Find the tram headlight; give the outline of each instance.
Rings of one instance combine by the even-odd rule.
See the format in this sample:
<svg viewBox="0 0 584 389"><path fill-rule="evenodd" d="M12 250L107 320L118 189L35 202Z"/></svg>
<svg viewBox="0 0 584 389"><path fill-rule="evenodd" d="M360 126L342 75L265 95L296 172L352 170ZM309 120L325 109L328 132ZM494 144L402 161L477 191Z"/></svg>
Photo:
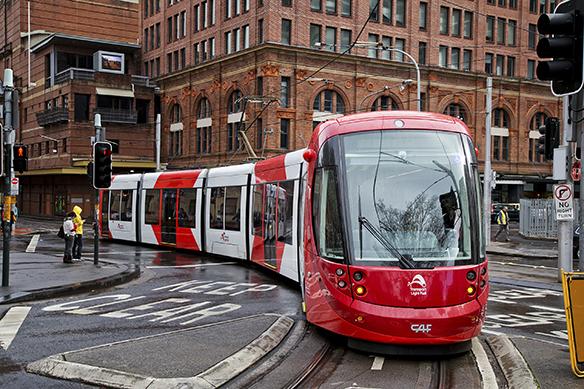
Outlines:
<svg viewBox="0 0 584 389"><path fill-rule="evenodd" d="M345 288L346 286L346 282L342 280L341 279L338 283L338 286L341 288Z"/></svg>
<svg viewBox="0 0 584 389"><path fill-rule="evenodd" d="M481 275L484 276L486 274L487 270L486 266L485 268L484 266L481 270Z"/></svg>
<svg viewBox="0 0 584 389"><path fill-rule="evenodd" d="M470 270L467 274L466 276L467 280L472 281L474 281L475 280L477 275L475 271L474 270Z"/></svg>
<svg viewBox="0 0 584 389"><path fill-rule="evenodd" d="M360 285L355 288L355 293L359 296L364 296L367 292L366 288L364 286Z"/></svg>
<svg viewBox="0 0 584 389"><path fill-rule="evenodd" d="M341 268L337 268L335 272L338 277L339 275L339 277L343 275L344 275L344 270Z"/></svg>
<svg viewBox="0 0 584 389"><path fill-rule="evenodd" d="M484 289L486 285L486 282L483 278L480 283L480 288L483 289Z"/></svg>
<svg viewBox="0 0 584 389"><path fill-rule="evenodd" d="M467 287L467 293L470 297L471 296L475 293L475 287L472 285L471 285Z"/></svg>
<svg viewBox="0 0 584 389"><path fill-rule="evenodd" d="M363 278L363 274L360 272L355 272L353 275L354 280L357 281L361 281Z"/></svg>

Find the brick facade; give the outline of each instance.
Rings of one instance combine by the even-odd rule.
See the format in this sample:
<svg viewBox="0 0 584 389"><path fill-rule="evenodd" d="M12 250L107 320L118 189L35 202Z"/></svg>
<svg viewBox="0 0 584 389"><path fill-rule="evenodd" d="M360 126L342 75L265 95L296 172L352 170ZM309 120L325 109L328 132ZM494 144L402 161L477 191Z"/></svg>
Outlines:
<svg viewBox="0 0 584 389"><path fill-rule="evenodd" d="M528 184L522 187L505 187L493 196L500 201L516 201L519 195L540 194L546 190L545 177L551 173L551 164L542 161L533 149L536 115L560 116L561 100L552 96L547 85L533 79L534 68L537 58L533 44L536 35L529 33L539 18L541 2L504 0L474 1L431 0L427 1L380 1L377 20L369 20L358 40L362 44L341 56L342 35L351 30L351 41L356 39L370 12L370 1L281 1L240 0L239 15L235 15L235 0L151 0L147 11L142 5L141 40L160 22L160 45L143 49L143 70L156 77L163 96L163 118L166 153L172 148L168 161L170 168L195 167L227 164L246 159L248 153L229 150L228 98L232 91L239 90L245 96L261 94L280 99L282 76L290 79L290 105L285 108L272 103L261 115L264 144L260 147L256 124L250 127L247 134L258 155L266 156L305 146L313 129L314 99L324 90L334 91L343 99L344 114L369 110L377 97L388 96L399 109L416 110L416 72L408 60L392 52L391 60L380 50L371 50L367 42L381 41L388 46L402 48L420 62L423 109L436 112L445 112L451 103L462 108L480 154L480 160L484 160L485 94L487 70L494 74L493 109L503 109L492 116L496 120L493 141L493 168L506 179L522 180ZM197 107L202 98L209 98L212 114L212 145L209 153L197 152L198 132ZM180 104L182 129L180 154L172 143L177 141L176 134L170 135L172 106ZM250 124L260 111L262 105L250 104L246 110L246 124ZM311 45L311 25L320 26L320 46ZM283 41L282 24L283 19L291 20L290 42ZM288 131L287 147L281 147L281 125ZM426 5L425 25L420 17L421 3ZM425 62L419 51L420 41L426 45ZM246 44L244 26L249 26L249 48ZM214 24L210 15L209 4L215 4ZM414 80L406 89L400 89L403 80ZM210 55L209 41L214 37L214 55ZM350 17L343 14L345 4L350 4ZM207 28L201 18L206 3ZM234 53L236 36L240 37L239 50ZM262 79L264 91L258 91L258 78ZM232 52L228 53L227 36L229 32ZM169 36L167 29L170 17L173 33ZM202 42L206 42L206 58L202 54ZM491 69L486 68L486 57L492 60ZM321 71L310 79L305 79L322 66ZM326 43L336 43L331 53ZM257 30L262 23L263 41ZM227 17L227 5L231 5L231 17ZM554 5L546 1L545 12ZM487 30L492 31L492 41L487 36ZM321 11L312 10L319 3ZM493 29L487 27L492 19ZM178 33L175 23L178 14Z"/></svg>
<svg viewBox="0 0 584 389"><path fill-rule="evenodd" d="M28 52L27 0L9 0L0 5L0 18L8 20L6 34L2 30L0 72L9 66L14 70L15 84L20 93L20 123L17 130L17 142L27 145L29 150L29 170L21 175L21 193L17 201L22 213L37 215L61 215L74 205L81 205L86 216L92 214L95 194L86 174L87 164L92 159L90 138L96 133L93 124L94 113L101 113L108 140L115 141L114 172L127 172L131 170L153 169L155 157L154 124L155 101L153 87L147 78L140 77L142 60L139 46L140 6L138 0L100 0L94 1L64 0L30 0L31 40L31 68L29 85ZM125 72L118 74L95 69L94 54L100 51L110 52L124 57Z"/></svg>

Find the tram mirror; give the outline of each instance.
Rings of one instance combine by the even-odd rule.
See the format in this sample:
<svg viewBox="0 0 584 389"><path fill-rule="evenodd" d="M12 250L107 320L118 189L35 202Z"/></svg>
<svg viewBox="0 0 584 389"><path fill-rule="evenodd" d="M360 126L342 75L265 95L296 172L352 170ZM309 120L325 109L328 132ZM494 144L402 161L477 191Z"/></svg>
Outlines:
<svg viewBox="0 0 584 389"><path fill-rule="evenodd" d="M450 191L439 196L439 199L443 217L444 225L444 229L454 229L458 216L459 206L456 194L451 186Z"/></svg>

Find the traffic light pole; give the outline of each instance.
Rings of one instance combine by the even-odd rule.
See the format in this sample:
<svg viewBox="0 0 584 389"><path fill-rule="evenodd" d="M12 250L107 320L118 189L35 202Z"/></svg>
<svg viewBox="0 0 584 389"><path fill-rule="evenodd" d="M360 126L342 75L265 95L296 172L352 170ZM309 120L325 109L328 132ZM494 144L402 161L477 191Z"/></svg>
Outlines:
<svg viewBox="0 0 584 389"><path fill-rule="evenodd" d="M4 74L5 101L4 105L5 109L4 144L5 151L4 155L5 159L4 166L5 174L4 197L4 205L2 218L3 242L2 280L2 287L9 287L10 255L11 225L11 182L13 177L12 162L12 152L14 140L13 117L13 109L12 105L13 99L13 73L12 69L5 69Z"/></svg>
<svg viewBox="0 0 584 389"><path fill-rule="evenodd" d="M99 208L99 190L95 188L95 193L94 220L94 265L99 265ZM95 132L95 142L98 142L102 140L101 114L95 114L94 122ZM93 144L92 149L93 151Z"/></svg>
<svg viewBox="0 0 584 389"><path fill-rule="evenodd" d="M492 77L487 77L486 82L487 89L486 90L486 105L485 136L485 161L483 178L484 176L483 197L483 218L484 232L487 246L491 240L491 200L492 182L491 151L491 128L492 120L491 122L492 102Z"/></svg>
<svg viewBox="0 0 584 389"><path fill-rule="evenodd" d="M562 271L571 272L573 267L573 255L572 251L573 243L573 220L558 220L558 282L562 282ZM566 148L566 158L567 162L566 167L566 179L561 182L567 184L574 188L574 183L571 176L571 167L573 154L572 150L574 138L572 130L572 124L569 119L570 115L569 109L570 103L570 97L566 96L563 99L563 112L562 116L563 130L562 141L561 146Z"/></svg>
<svg viewBox="0 0 584 389"><path fill-rule="evenodd" d="M584 137L583 125L584 117L584 93L582 90L572 97L572 101L571 108L572 130L577 137L580 137L580 160L582 160L583 153ZM581 174L580 181L579 216L579 244L580 252L578 266L579 270L584 270L584 189L584 180Z"/></svg>

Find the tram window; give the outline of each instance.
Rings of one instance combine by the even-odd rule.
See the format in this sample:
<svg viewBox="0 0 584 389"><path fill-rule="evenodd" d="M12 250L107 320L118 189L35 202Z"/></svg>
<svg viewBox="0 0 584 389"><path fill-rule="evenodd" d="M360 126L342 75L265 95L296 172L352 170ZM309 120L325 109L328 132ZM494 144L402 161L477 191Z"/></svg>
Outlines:
<svg viewBox="0 0 584 389"><path fill-rule="evenodd" d="M112 190L110 193L110 220L115 221L119 221L120 219L120 205L121 191L117 190Z"/></svg>
<svg viewBox="0 0 584 389"><path fill-rule="evenodd" d="M179 189L179 199L178 222L179 227L195 228L196 226L195 218L196 206L196 189Z"/></svg>
<svg viewBox="0 0 584 389"><path fill-rule="evenodd" d="M121 221L127 221L132 222L132 204L133 190L122 190L121 195L121 206L120 211Z"/></svg>
<svg viewBox="0 0 584 389"><path fill-rule="evenodd" d="M160 190L145 190L145 223L148 224L155 224L155 225L159 224L159 216L160 194Z"/></svg>
<svg viewBox="0 0 584 389"><path fill-rule="evenodd" d="M318 252L320 256L335 260L342 260L344 257L342 233L338 199L335 173L333 169L322 168L318 170L315 175L313 201L314 234Z"/></svg>
<svg viewBox="0 0 584 389"><path fill-rule="evenodd" d="M263 222L264 224L264 245L271 247L275 247L276 233L276 200L277 196L278 188L277 184L265 184L265 191L264 214Z"/></svg>
<svg viewBox="0 0 584 389"><path fill-rule="evenodd" d="M210 228L217 229L223 229L223 216L224 200L225 188L220 187L218 188L211 188L210 205Z"/></svg>
<svg viewBox="0 0 584 389"><path fill-rule="evenodd" d="M241 187L225 187L225 229L227 230L240 231L240 226L241 214L240 209Z"/></svg>
<svg viewBox="0 0 584 389"><path fill-rule="evenodd" d="M253 235L261 237L263 236L262 231L263 209L264 185L262 184L260 185L255 185L253 195Z"/></svg>
<svg viewBox="0 0 584 389"><path fill-rule="evenodd" d="M278 241L288 244L292 244L293 213L294 181L279 182L278 209Z"/></svg>

